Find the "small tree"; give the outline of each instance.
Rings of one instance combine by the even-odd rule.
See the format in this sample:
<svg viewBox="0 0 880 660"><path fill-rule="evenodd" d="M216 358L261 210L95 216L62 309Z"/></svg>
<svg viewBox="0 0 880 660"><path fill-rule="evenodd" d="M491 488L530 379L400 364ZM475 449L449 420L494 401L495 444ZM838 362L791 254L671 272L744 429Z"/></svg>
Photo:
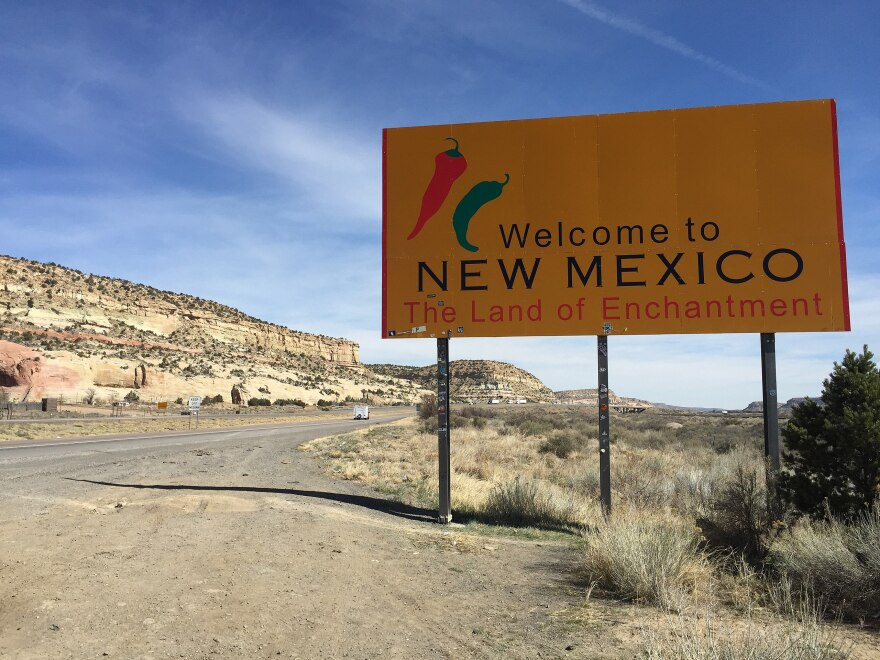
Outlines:
<svg viewBox="0 0 880 660"><path fill-rule="evenodd" d="M134 390L130 390L124 397L124 400L130 403L134 403L139 401L139 396Z"/></svg>
<svg viewBox="0 0 880 660"><path fill-rule="evenodd" d="M93 388L88 388L85 393L83 397L83 403L89 405L93 405L95 402L96 394L96 390Z"/></svg>
<svg viewBox="0 0 880 660"><path fill-rule="evenodd" d="M873 355L865 345L861 354L847 350L842 363L835 363L830 377L824 380L821 402L808 399L794 408L791 419L782 433L786 449L784 457L787 468L779 478L782 497L797 509L817 517L823 515L826 504L832 514L849 518L867 509L880 494L880 372L872 359Z"/></svg>

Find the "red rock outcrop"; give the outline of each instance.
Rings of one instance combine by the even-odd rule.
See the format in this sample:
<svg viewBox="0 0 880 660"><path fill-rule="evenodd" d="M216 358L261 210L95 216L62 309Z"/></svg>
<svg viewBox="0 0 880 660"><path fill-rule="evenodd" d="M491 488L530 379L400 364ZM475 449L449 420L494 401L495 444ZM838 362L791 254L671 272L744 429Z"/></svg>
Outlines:
<svg viewBox="0 0 880 660"><path fill-rule="evenodd" d="M34 375L40 371L40 357L36 352L24 346L0 340L0 387L14 388L19 387L30 387L33 383Z"/></svg>

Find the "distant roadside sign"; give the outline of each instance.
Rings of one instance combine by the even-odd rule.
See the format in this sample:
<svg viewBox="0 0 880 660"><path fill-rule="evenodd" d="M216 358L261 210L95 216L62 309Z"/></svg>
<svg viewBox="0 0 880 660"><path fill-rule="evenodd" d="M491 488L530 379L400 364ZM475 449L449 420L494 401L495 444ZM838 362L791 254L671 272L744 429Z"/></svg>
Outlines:
<svg viewBox="0 0 880 660"><path fill-rule="evenodd" d="M839 177L836 108L834 100L822 100L386 129L383 134L383 337L593 335L761 332L849 330L850 325Z"/></svg>
<svg viewBox="0 0 880 660"><path fill-rule="evenodd" d="M198 396L191 396L188 400L188 409L192 412L199 412L202 398Z"/></svg>
<svg viewBox="0 0 880 660"><path fill-rule="evenodd" d="M157 409L160 410L167 410L168 406L168 402L166 401L161 401L157 402Z"/></svg>

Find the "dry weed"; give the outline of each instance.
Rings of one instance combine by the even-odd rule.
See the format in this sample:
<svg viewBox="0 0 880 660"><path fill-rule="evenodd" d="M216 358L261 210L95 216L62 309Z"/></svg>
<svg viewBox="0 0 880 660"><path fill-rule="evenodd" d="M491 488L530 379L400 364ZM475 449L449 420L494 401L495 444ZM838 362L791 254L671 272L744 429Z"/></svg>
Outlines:
<svg viewBox="0 0 880 660"><path fill-rule="evenodd" d="M852 617L876 616L880 610L880 502L849 525L833 519L823 522L816 522L804 519L776 538L770 547L769 560L776 570L791 580L796 589L812 589L823 598Z"/></svg>
<svg viewBox="0 0 880 660"><path fill-rule="evenodd" d="M699 537L694 527L676 516L666 513L625 510L616 513L607 521L584 533L584 544L582 570L586 583L595 583L607 593L623 599L654 604L670 611L684 611L696 596L707 591L712 573L707 558L699 552Z"/></svg>

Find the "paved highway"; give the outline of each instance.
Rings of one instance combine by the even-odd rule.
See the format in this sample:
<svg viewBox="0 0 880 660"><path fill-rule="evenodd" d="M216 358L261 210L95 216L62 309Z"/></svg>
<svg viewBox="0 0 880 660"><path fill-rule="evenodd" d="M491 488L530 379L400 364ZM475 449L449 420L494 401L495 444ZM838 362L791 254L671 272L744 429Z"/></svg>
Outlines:
<svg viewBox="0 0 880 660"><path fill-rule="evenodd" d="M141 452L154 452L158 447L172 451L176 448L187 449L198 446L267 438L289 440L293 445L316 438L346 432L367 426L395 421L413 414L412 409L407 408L402 411L389 414L371 416L371 420L331 419L327 420L313 419L292 422L288 424L243 426L217 429L198 429L147 434L137 434L0 443L0 471L18 469L23 461L55 459L87 455L116 453L131 456Z"/></svg>
<svg viewBox="0 0 880 660"><path fill-rule="evenodd" d="M0 418L0 427L5 424L31 424L68 423L72 421L87 423L105 423L109 420L128 420L135 421L147 419L186 419L190 416L177 413L160 414L151 408L146 415L143 411L133 411L129 410L117 416L110 414L97 414L87 417L24 417ZM274 418L289 417L299 419L304 417L337 416L341 414L351 414L353 407L339 407L325 411L321 410L315 410L295 412L284 411L270 412L246 412L241 418L249 419L270 417ZM379 414L407 410L411 412L415 409L410 406L370 406L370 414ZM239 418L234 413L226 412L212 412L208 409L199 413L199 419L216 419Z"/></svg>

